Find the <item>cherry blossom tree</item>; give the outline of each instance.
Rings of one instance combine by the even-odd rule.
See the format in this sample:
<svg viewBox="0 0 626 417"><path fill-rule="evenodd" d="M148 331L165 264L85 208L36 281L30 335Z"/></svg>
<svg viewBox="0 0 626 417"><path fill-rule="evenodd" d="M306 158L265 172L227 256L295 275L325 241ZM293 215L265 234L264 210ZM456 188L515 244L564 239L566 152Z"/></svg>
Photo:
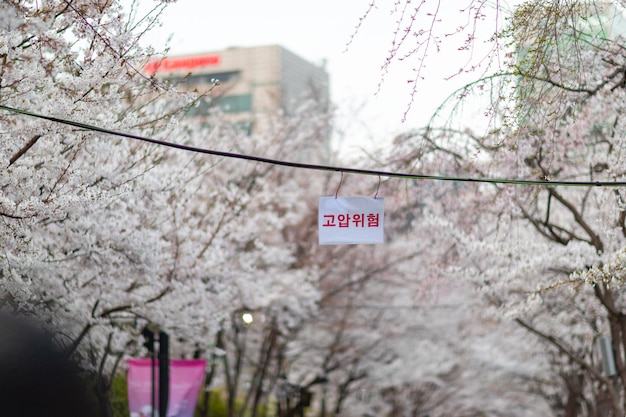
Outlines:
<svg viewBox="0 0 626 417"><path fill-rule="evenodd" d="M550 377L551 385L541 389L556 414L571 416L622 415L624 411L624 348L621 321L623 310L620 264L624 243L623 195L615 184L624 181L621 157L623 130L620 114L623 110L623 11L619 2L559 2L548 5L526 1L517 7L507 30L499 33L500 57L507 56L505 67L467 86L450 99L451 107L442 106L429 126L397 138L393 166L423 174L457 177L453 184L438 184L428 201L449 224L448 233L455 238L454 255L451 259L461 275L481 291L493 314L511 320L545 344L546 354L552 365L552 373L543 374L543 378ZM460 117L461 104L483 91L487 95L485 121L468 129L453 122ZM617 370L615 376L603 369L597 340L610 335ZM493 182L480 179L503 179Z"/></svg>
<svg viewBox="0 0 626 417"><path fill-rule="evenodd" d="M360 42L360 33L374 30L372 25L377 24L391 31L381 36L386 36L388 43L387 55L381 57L379 90L384 90L386 81L391 78L402 78L407 84L406 109L401 120L406 121L408 113L412 111L421 111L414 106L421 100L426 84L432 81L448 80L447 81L465 80L490 74L499 68L505 56L505 43L500 36L506 26L505 19L513 13L517 1L497 0L491 2L476 0L466 0L449 7L438 1L421 1L417 3L407 0L402 0L388 3L372 0L362 8L352 35L347 44L347 48Z"/></svg>
<svg viewBox="0 0 626 417"><path fill-rule="evenodd" d="M311 400L312 413L325 416L398 415L426 414L445 415L513 412L517 415L548 414L547 402L537 394L548 368L546 360L534 360L529 367L529 359L539 357L544 348L535 338L529 344L526 332L508 322L502 323L482 310L481 295L473 284L462 279L456 263L459 251L455 248L457 235L448 233L453 224L436 216L441 198L424 199L434 188L416 198L422 205L416 204L407 209L405 200L390 181L376 187L376 179L365 187L361 177L331 178L342 182L338 192L365 195L379 192L386 197L388 241L384 245L320 247L305 242L315 240L315 216L311 214L307 224L293 230L302 246L298 263L314 263L317 267L319 278L319 309L305 319L291 332L280 333L286 342L276 369L277 378L271 382L281 415L298 415ZM337 185L329 181L328 192L336 192Z"/></svg>
<svg viewBox="0 0 626 417"><path fill-rule="evenodd" d="M3 255L0 291L3 309L22 314L37 314L59 329L58 342L95 374L102 403L112 378L125 355L142 353L140 331L148 324L169 331L173 337L172 355L186 355L213 340L233 313L243 308L279 310L294 286L301 292L290 295L303 315L317 296L313 285L315 272L294 269L293 245L284 242L283 229L298 222L305 208L299 201L304 178L282 172L271 166L183 152L91 130L89 126L142 135L197 147L221 149L285 159L319 140L328 115L308 107L296 113L307 117L277 117L272 131L264 135L248 136L216 111L207 115L203 126L182 117L201 100L209 100L210 92L186 93L144 75L138 69L154 51L140 49L137 43L142 33L153 25L162 7L158 4L149 16L128 21L117 1L61 1L42 3L7 1L1 6L0 49L3 61L0 79L3 128L8 141L2 152L4 163L0 206ZM83 124L56 123L9 111L14 108Z"/></svg>
<svg viewBox="0 0 626 417"><path fill-rule="evenodd" d="M290 117L275 117L268 132L249 137L215 110L200 125L183 116L212 92L183 93L137 70L154 51L140 49L138 39L154 24L164 4L160 1L146 18L128 19L116 0L55 0L44 4L12 0L0 4L0 101L6 144L0 152L6 168L0 174L1 308L41 316L60 329L59 342L97 376L98 392L103 397L124 356L142 353L139 333L149 323L173 334L172 354L213 356L206 383L225 387L230 415L256 415L274 403L282 416L303 411L309 391L320 415L547 415L548 410L569 416L623 415L625 364L621 286L625 213L620 187L571 187L556 181L622 182L623 55L619 37L596 28L606 10L586 3L543 5L527 2L517 8L507 32L495 29L494 61L472 61L466 69L496 70L454 96L466 100L475 91L491 92L484 125L474 131L439 122L397 138L388 166L395 169L463 178L468 181L385 183L381 192L388 200L388 243L381 247L317 247L314 234L315 195L335 188L334 177L313 176L269 165L184 152L89 130L87 124L197 147L223 149L286 160L305 155L328 127L328 115L309 104ZM448 36L439 29L439 10L397 1L393 9L400 21L384 71L400 56L418 57L411 87L419 85L425 60ZM453 32L462 36L458 48L469 52L486 14L485 3L471 1L461 14L471 19ZM594 344L601 335L611 334L618 375L604 374ZM67 125L9 112L8 107L86 124ZM475 181L481 178L531 179L534 185ZM342 190L368 195L379 192L358 184ZM424 13L431 29L414 30ZM252 313L252 324L241 323L242 313Z"/></svg>

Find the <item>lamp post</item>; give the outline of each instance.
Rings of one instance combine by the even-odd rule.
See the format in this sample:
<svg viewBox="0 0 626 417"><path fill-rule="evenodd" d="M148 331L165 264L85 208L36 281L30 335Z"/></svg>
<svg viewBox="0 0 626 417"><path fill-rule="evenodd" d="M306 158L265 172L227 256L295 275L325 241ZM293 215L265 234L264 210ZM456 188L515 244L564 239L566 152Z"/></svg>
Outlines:
<svg viewBox="0 0 626 417"><path fill-rule="evenodd" d="M155 389L154 391L155 373L154 369L155 367L155 341L154 332L147 327L142 330L142 335L145 339L144 345L150 354L151 362L151 417L155 417Z"/></svg>
<svg viewBox="0 0 626 417"><path fill-rule="evenodd" d="M165 331L160 331L159 334L159 417L167 417L167 413L169 400L169 385L170 387L169 378L169 336Z"/></svg>
<svg viewBox="0 0 626 417"><path fill-rule="evenodd" d="M612 344L611 336L605 336L598 339L598 344L600 351L602 362L604 375L611 377L617 374L613 349Z"/></svg>
<svg viewBox="0 0 626 417"><path fill-rule="evenodd" d="M158 331L158 341L155 337L155 332L146 326L142 331L142 335L145 339L144 346L149 351L151 360L151 417L156 417L155 411L157 403L156 399L155 386L156 377L155 373L157 353L155 347L155 341L159 344L158 354L159 364L159 392L158 401L159 417L167 417L167 412L169 400L169 343L169 335L163 331Z"/></svg>

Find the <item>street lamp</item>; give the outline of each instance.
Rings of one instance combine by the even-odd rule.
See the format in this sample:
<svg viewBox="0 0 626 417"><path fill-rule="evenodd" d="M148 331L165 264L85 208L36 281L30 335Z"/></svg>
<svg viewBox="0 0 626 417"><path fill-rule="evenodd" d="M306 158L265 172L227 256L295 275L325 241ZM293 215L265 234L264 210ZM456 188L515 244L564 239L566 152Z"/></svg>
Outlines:
<svg viewBox="0 0 626 417"><path fill-rule="evenodd" d="M250 325L253 321L254 319L252 314L248 312L244 313L243 313L241 317L242 320L246 325Z"/></svg>
<svg viewBox="0 0 626 417"><path fill-rule="evenodd" d="M142 335L146 341L142 344L147 349L150 354L151 362L151 417L155 417L155 392L154 388L155 378L155 336L153 331L146 326L142 331Z"/></svg>
<svg viewBox="0 0 626 417"><path fill-rule="evenodd" d="M144 345L150 354L151 360L151 417L155 417L156 402L155 387L155 366L156 358L155 341L159 344L158 354L159 362L159 396L158 400L159 406L159 417L167 417L167 412L169 400L169 335L163 331L158 331L158 341L155 337L155 332L146 326L142 331L142 335L145 340Z"/></svg>

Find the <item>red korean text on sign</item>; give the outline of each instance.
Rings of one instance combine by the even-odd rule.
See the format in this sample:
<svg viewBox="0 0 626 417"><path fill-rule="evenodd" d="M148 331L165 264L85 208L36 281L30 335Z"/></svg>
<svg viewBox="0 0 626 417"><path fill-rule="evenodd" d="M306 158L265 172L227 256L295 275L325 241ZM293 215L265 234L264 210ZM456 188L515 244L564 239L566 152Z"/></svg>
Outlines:
<svg viewBox="0 0 626 417"><path fill-rule="evenodd" d="M328 215L323 215L324 221L322 227L338 227L342 228L353 227L379 227L379 214L369 213L366 216L365 212L360 214L353 214L351 217L350 214Z"/></svg>

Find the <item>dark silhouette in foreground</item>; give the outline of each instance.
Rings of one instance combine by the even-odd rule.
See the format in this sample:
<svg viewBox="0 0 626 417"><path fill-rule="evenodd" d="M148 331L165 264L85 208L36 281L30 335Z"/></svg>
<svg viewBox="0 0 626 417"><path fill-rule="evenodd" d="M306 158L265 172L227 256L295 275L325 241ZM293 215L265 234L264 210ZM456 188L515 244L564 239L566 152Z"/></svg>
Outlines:
<svg viewBox="0 0 626 417"><path fill-rule="evenodd" d="M18 318L5 314L0 314L0 415L7 417L89 417L96 415L86 383L81 376L80 370L54 342L52 333L44 330L37 321Z"/></svg>

